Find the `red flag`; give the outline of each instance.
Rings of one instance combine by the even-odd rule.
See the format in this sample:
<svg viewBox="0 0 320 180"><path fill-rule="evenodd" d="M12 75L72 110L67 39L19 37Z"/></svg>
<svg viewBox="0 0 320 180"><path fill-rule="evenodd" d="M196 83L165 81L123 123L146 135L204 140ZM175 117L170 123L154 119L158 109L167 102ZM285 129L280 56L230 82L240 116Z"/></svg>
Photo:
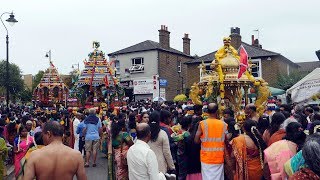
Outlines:
<svg viewBox="0 0 320 180"><path fill-rule="evenodd" d="M238 79L242 77L240 76L244 75L242 74L246 72L248 65L248 55L246 51L242 45L241 44L240 51L240 62L238 75Z"/></svg>

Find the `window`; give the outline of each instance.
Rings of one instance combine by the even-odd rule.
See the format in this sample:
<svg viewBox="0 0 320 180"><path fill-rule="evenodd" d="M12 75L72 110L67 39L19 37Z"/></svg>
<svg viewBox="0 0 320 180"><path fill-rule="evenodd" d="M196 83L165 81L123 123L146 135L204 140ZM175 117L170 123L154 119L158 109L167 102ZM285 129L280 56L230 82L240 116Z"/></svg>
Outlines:
<svg viewBox="0 0 320 180"><path fill-rule="evenodd" d="M129 70L131 73L138 72L143 72L144 70L144 58L138 57L140 58L135 58L131 59L132 61L132 65L129 69Z"/></svg>
<svg viewBox="0 0 320 180"><path fill-rule="evenodd" d="M115 62L115 67L117 72L116 72L118 76L120 73L120 62L121 61L117 60Z"/></svg>
<svg viewBox="0 0 320 180"><path fill-rule="evenodd" d="M181 65L181 61L177 61L177 72L180 73L181 73L182 68Z"/></svg>
<svg viewBox="0 0 320 180"><path fill-rule="evenodd" d="M290 67L288 63L287 65L287 74L289 77L290 73Z"/></svg>
<svg viewBox="0 0 320 180"><path fill-rule="evenodd" d="M253 59L251 60L252 66L251 68L252 74L255 78L256 77L262 78L262 70L261 63L261 59Z"/></svg>

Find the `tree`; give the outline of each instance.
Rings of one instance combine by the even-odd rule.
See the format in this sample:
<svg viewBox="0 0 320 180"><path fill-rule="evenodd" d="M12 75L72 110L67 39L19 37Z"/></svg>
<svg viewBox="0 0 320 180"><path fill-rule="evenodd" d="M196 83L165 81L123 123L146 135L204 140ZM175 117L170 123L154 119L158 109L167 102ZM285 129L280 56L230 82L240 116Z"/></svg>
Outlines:
<svg viewBox="0 0 320 180"><path fill-rule="evenodd" d="M42 77L43 77L44 73L45 72L41 70L39 71L38 72L34 77L32 85L32 91L37 87L40 82Z"/></svg>
<svg viewBox="0 0 320 180"><path fill-rule="evenodd" d="M297 72L293 72L288 75L281 74L283 75L278 76L277 81L275 84L275 87L278 88L285 90L289 89L291 87L308 74L306 73L304 73L296 71Z"/></svg>
<svg viewBox="0 0 320 180"><path fill-rule="evenodd" d="M4 60L0 61L0 85L1 89L4 88L6 88L7 82L8 84L9 92L14 99L16 98L18 93L24 90L24 83L22 77L20 68L15 64L11 63L9 63L9 78L7 81L6 72L6 62L7 61Z"/></svg>

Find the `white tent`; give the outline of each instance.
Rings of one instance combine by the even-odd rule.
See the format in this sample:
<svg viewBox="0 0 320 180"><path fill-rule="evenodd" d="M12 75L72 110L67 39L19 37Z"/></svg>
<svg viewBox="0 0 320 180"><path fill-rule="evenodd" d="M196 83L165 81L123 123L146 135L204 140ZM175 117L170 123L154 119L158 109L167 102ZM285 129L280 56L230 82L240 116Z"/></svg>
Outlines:
<svg viewBox="0 0 320 180"><path fill-rule="evenodd" d="M306 102L310 100L312 96L318 93L320 93L320 68L317 68L314 70L298 82L285 92L288 94L291 94L292 101L295 102L299 103L302 102Z"/></svg>

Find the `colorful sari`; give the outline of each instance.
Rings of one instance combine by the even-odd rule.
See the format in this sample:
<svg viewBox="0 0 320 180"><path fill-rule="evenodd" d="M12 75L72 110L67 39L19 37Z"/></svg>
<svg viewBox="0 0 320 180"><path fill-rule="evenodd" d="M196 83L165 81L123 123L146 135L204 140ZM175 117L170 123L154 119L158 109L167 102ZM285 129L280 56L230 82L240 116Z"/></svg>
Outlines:
<svg viewBox="0 0 320 180"><path fill-rule="evenodd" d="M246 144L245 137L244 135L240 135L232 140L232 145L233 151L236 161L236 172L234 176L234 180L248 180L246 179L255 180L260 180L263 174L263 170L262 170L259 152L259 150L247 148Z"/></svg>
<svg viewBox="0 0 320 180"><path fill-rule="evenodd" d="M298 171L299 171L300 168L306 167L305 162L305 160L302 154L302 150L300 150L300 151L284 164L284 168L286 173L289 177L291 176Z"/></svg>
<svg viewBox="0 0 320 180"><path fill-rule="evenodd" d="M129 178L128 173L128 167L123 165L122 162L122 158L121 154L126 154L127 150L128 152L129 146L125 143L132 140L129 134L125 132L120 132L120 133L116 138L112 140L113 148L114 146L113 151L115 163L115 171L116 179L119 180L126 180Z"/></svg>
<svg viewBox="0 0 320 180"><path fill-rule="evenodd" d="M21 151L22 149L22 151L16 154L15 153L14 159L15 175L15 177L18 177L21 167L20 162L26 154L28 150L30 145L33 141L33 137L32 136L28 136L27 139L23 140L20 141L20 144L18 144L18 136L15 140L15 144L18 148L18 145Z"/></svg>
<svg viewBox="0 0 320 180"><path fill-rule="evenodd" d="M302 168L301 170L297 172L292 176L288 179L291 180L299 180L303 179L310 180L319 180L320 178L320 176L315 173L311 170L307 168Z"/></svg>
<svg viewBox="0 0 320 180"><path fill-rule="evenodd" d="M6 176L4 161L5 161L8 154L8 151L5 140L2 138L0 138L0 177L4 177L5 174Z"/></svg>

